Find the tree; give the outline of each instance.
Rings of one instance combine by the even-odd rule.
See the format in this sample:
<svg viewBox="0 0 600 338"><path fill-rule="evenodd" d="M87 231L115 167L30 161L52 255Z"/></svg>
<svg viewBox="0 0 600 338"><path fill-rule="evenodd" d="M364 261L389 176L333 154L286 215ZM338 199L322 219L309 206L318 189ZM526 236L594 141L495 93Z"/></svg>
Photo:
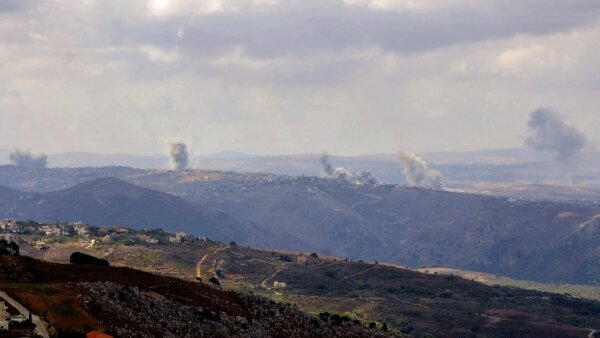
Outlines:
<svg viewBox="0 0 600 338"><path fill-rule="evenodd" d="M0 255L8 255L10 254L8 250L8 242L4 239L0 239Z"/></svg>
<svg viewBox="0 0 600 338"><path fill-rule="evenodd" d="M13 240L12 242L10 242L8 246L8 250L12 256L19 256L20 252L19 247Z"/></svg>
<svg viewBox="0 0 600 338"><path fill-rule="evenodd" d="M0 255L18 256L19 254L19 246L13 241L9 242L4 239L0 239Z"/></svg>

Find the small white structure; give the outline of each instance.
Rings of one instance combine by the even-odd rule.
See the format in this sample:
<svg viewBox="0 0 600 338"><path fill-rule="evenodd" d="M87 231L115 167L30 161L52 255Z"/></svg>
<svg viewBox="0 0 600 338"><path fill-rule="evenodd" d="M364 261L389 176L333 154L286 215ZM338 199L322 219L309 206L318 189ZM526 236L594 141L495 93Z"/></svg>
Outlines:
<svg viewBox="0 0 600 338"><path fill-rule="evenodd" d="M26 321L27 321L28 318L23 315L16 315L8 318L10 322L18 323L22 323Z"/></svg>
<svg viewBox="0 0 600 338"><path fill-rule="evenodd" d="M284 282L274 281L273 285L275 289L276 288L284 288L286 287L286 283Z"/></svg>
<svg viewBox="0 0 600 338"><path fill-rule="evenodd" d="M170 237L169 240L172 243L182 243L189 239L190 235L184 232L178 232L180 233L176 233L174 237Z"/></svg>
<svg viewBox="0 0 600 338"><path fill-rule="evenodd" d="M34 247L39 250L47 249L49 247L47 247L45 242L41 241L37 241L34 243Z"/></svg>

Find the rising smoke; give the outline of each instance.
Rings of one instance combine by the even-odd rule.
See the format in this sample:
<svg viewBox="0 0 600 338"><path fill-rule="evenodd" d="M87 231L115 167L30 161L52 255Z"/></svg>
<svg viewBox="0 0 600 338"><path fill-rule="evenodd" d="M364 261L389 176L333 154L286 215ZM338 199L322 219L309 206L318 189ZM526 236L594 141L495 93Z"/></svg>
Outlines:
<svg viewBox="0 0 600 338"><path fill-rule="evenodd" d="M342 167L336 167L334 170L327 152L323 152L320 157L320 161L323 168L323 172L324 176L337 179L338 181L347 183L355 185L377 185L381 183L368 172L356 173L349 171Z"/></svg>
<svg viewBox="0 0 600 338"><path fill-rule="evenodd" d="M23 150L15 149L9 156L12 163L16 166L22 168L42 169L46 168L48 163L46 154L41 154L37 156L32 155L29 150Z"/></svg>
<svg viewBox="0 0 600 338"><path fill-rule="evenodd" d="M429 169L425 161L415 154L406 152L399 152L396 157L396 158L402 167L408 185L418 187L430 189L443 190L444 188L442 173L436 170Z"/></svg>
<svg viewBox="0 0 600 338"><path fill-rule="evenodd" d="M167 142L170 161L174 169L181 170L187 168L189 161L189 157L187 148L186 144L180 141L174 142L169 141Z"/></svg>
<svg viewBox="0 0 600 338"><path fill-rule="evenodd" d="M327 152L322 152L321 156L320 157L320 161L322 165L323 169L323 173L324 175L330 177L335 175L334 170L332 164L331 164L329 156Z"/></svg>
<svg viewBox="0 0 600 338"><path fill-rule="evenodd" d="M532 133L530 137L526 139L525 144L537 150L552 153L556 162L564 169L569 169L578 159L589 143L586 135L575 127L567 124L563 116L556 111L546 108L539 108L530 114L528 125Z"/></svg>

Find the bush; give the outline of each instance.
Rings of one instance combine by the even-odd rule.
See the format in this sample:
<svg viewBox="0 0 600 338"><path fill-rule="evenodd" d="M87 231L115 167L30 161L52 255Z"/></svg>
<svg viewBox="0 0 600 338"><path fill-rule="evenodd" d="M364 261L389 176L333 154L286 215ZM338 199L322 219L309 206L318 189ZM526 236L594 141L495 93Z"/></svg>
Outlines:
<svg viewBox="0 0 600 338"><path fill-rule="evenodd" d="M401 328L400 332L404 334L408 334L414 330L414 327L410 324L406 324L405 326Z"/></svg>
<svg viewBox="0 0 600 338"><path fill-rule="evenodd" d="M220 284L219 280L215 277L211 277L209 280L209 282L215 285L220 286Z"/></svg>
<svg viewBox="0 0 600 338"><path fill-rule="evenodd" d="M317 253L314 253L314 252L310 254L310 257L314 258L318 258L318 257Z"/></svg>
<svg viewBox="0 0 600 338"><path fill-rule="evenodd" d="M280 255L282 256L278 256L278 259L282 261L288 262L292 262L293 260L293 258L287 255Z"/></svg>
<svg viewBox="0 0 600 338"><path fill-rule="evenodd" d="M13 241L9 242L4 239L0 239L0 255L20 256L19 255L19 246Z"/></svg>
<svg viewBox="0 0 600 338"><path fill-rule="evenodd" d="M110 266L109 262L103 259L102 259L89 255L79 252L75 252L71 254L70 259L70 263L74 264L83 265L109 266Z"/></svg>
<svg viewBox="0 0 600 338"><path fill-rule="evenodd" d="M336 323L339 323L341 321L341 317L337 314L333 314L331 317L331 320Z"/></svg>

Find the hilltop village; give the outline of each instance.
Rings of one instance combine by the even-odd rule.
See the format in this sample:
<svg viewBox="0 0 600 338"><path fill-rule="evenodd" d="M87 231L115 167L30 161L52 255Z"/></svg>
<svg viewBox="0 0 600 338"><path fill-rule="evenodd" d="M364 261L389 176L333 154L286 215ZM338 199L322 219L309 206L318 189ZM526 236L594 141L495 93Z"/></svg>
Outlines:
<svg viewBox="0 0 600 338"><path fill-rule="evenodd" d="M60 222L46 223L31 221L1 220L0 225L0 239L19 244L26 243L35 248L41 250L47 249L49 245L54 243L75 242L83 248L90 248L104 244L111 244L130 245L142 243L151 244L168 244L203 242L211 242L208 238L204 237L193 236L185 232L180 232L172 234L159 229L136 230L117 225L100 227L87 225L82 222Z"/></svg>

